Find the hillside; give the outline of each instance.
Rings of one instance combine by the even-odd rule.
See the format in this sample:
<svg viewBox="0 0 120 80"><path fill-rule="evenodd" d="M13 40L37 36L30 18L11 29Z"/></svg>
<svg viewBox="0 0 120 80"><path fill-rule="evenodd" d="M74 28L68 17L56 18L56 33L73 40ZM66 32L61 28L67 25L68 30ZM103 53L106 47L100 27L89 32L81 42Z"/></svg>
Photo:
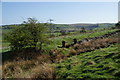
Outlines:
<svg viewBox="0 0 120 80"><path fill-rule="evenodd" d="M3 78L33 78L31 79L37 78L35 79L44 78L51 78L55 79L62 78L66 79L69 78L73 78L71 79L77 78L81 79L88 78L102 78L106 79L113 78L119 78L120 72L119 64L120 60L120 55L118 50L118 46L120 46L118 39L119 39L120 30L116 27L117 28L95 29L91 30L87 30L87 27L95 26L99 26L97 25L91 25L87 24L83 27L88 26L84 29L82 28L81 30L79 28L64 24L45 24L43 27L43 24L34 24L37 26L33 26L33 22L32 25L27 27L23 25L17 25L3 26L2 29L4 31L2 34L3 36L1 53L2 55L2 70ZM35 39L43 38L42 37L43 36L44 39L40 41L45 43L39 44L41 42L37 41L36 46L31 44L36 43L34 42L30 44L31 41L35 41ZM79 31L68 32L73 29L79 30L81 31ZM40 33L42 29L46 30L44 33ZM15 44L19 43L16 47L14 44L12 47L12 43ZM5 39L5 35L8 38L8 39L9 40ZM10 31L10 32L14 31L12 33L6 33ZM68 33L63 34L66 30L67 32ZM47 32L46 28L50 29ZM16 31L20 33L13 33ZM41 37L35 37L37 35ZM15 46L15 49L11 49L14 47ZM30 31L35 30L35 31L32 32ZM37 31L39 33L35 34ZM13 41L14 41L15 38L15 42L10 42ZM13 38L10 36L13 35ZM36 35L32 35L33 33ZM11 34L9 35L7 36L7 34ZM43 35L41 36L41 34L45 34ZM11 41L9 41L11 37ZM30 33L28 36L29 31ZM55 30L60 30L58 31ZM25 39L25 44L24 42ZM23 44L22 46L20 45Z"/></svg>
<svg viewBox="0 0 120 80"><path fill-rule="evenodd" d="M55 78L53 79L60 78L60 79L67 78L73 78L71 79L77 78L81 79L88 78L102 78L107 79L112 78L114 79L119 78L120 72L119 64L120 60L120 55L118 50L118 46L120 46L119 42L118 41L118 35L119 30L115 29L117 30L110 30L98 31L96 34L95 32L91 33L87 33L80 35L64 36L64 38L60 37L53 38L52 43L47 46L44 47L44 50L46 50L45 54L39 54L39 52L34 52L29 50L21 51L11 51L2 53L3 61L3 77L6 78L6 77L11 78L38 78L36 79L43 78ZM61 44L62 39L68 41L69 43L70 44L75 37L76 39L77 37L78 41L82 41L82 43L78 43L70 47L58 48L57 46ZM84 40L88 39L91 40L86 42L86 41Z"/></svg>
<svg viewBox="0 0 120 80"><path fill-rule="evenodd" d="M120 78L120 67L119 69L120 61L120 55L118 50L118 46L120 46L120 44L114 44L116 45L112 45L106 48L101 49L90 52L82 53L79 55L71 57L62 62L57 64L57 73L60 78Z"/></svg>
<svg viewBox="0 0 120 80"><path fill-rule="evenodd" d="M91 29L102 28L110 28L115 26L115 24L113 23L104 23L92 24L87 24L83 23L85 24L69 24L74 27L79 28L83 27L87 29Z"/></svg>
<svg viewBox="0 0 120 80"><path fill-rule="evenodd" d="M70 28L74 29L78 28L76 29L84 27L86 29L90 29L103 28L108 28L115 27L115 23L103 23L93 24L83 23L85 24L81 23L76 23L78 24L53 24L51 27L55 30L69 29ZM13 24L9 25L4 25L0 28L5 29L12 29L17 26L20 26L18 27L25 25L23 24Z"/></svg>

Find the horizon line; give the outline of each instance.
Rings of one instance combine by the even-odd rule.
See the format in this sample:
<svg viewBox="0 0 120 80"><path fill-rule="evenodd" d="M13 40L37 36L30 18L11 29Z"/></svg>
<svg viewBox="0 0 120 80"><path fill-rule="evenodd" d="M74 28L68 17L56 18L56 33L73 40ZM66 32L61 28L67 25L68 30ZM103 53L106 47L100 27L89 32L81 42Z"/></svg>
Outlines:
<svg viewBox="0 0 120 80"><path fill-rule="evenodd" d="M105 23L111 24L109 23L114 24L118 22L81 22L79 23L51 23L54 24L67 24L65 25L69 24L67 25L72 24L107 24ZM13 23L11 24L0 24L0 26L11 25L19 25L23 23ZM43 23L45 23L44 21Z"/></svg>

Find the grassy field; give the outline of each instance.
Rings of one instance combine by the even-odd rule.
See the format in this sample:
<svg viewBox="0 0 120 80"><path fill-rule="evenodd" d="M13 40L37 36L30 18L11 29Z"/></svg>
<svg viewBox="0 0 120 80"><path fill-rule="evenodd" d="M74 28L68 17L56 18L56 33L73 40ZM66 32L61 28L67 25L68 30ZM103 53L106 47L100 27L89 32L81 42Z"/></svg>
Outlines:
<svg viewBox="0 0 120 80"><path fill-rule="evenodd" d="M58 48L58 46L61 46L63 40L67 42L69 44L71 44L72 43L74 38L76 38L78 41L84 39L85 38L89 38L103 35L107 33L113 32L117 30L118 29L113 29L115 30L106 30L98 31L94 31L90 33L79 33L71 35L62 36L51 38L50 37L51 43L48 44L50 45L46 44L48 45L44 46L43 50L44 49L48 50Z"/></svg>
<svg viewBox="0 0 120 80"><path fill-rule="evenodd" d="M65 60L62 62L55 65L57 65L56 69L57 67L57 76L59 76L61 78L120 78L119 76L120 74L120 67L119 69L120 61L120 55L118 51L118 46L120 46L120 42L119 44L112 45L106 48L101 49L97 50L91 52L83 53L79 55L71 57L66 60Z"/></svg>
<svg viewBox="0 0 120 80"><path fill-rule="evenodd" d="M43 49L45 49L49 50L55 48L57 48L57 46L61 46L61 43L63 40L67 42L68 44L73 42L73 39L76 38L77 40L81 40L85 38L89 38L98 36L103 35L107 33L113 32L117 30L118 29L111 30L113 29L109 30L104 30L100 31L102 30L95 31L84 33L77 33L79 32L75 33L73 33L66 35L62 36L58 36L61 34L59 33L54 33L55 36L52 38L50 38L50 42L49 45L47 44L44 45ZM2 39L2 35L0 38L2 41L1 46L2 44L2 49L1 47L0 52L5 52L10 50L9 45L9 43L3 40ZM3 30L3 32L7 32L9 30ZM56 36L58 37L55 37Z"/></svg>
<svg viewBox="0 0 120 80"><path fill-rule="evenodd" d="M63 60L62 61L62 62L55 63L51 62L51 59L49 55L38 55L35 53L31 52L27 53L21 52L17 53L16 56L16 57L11 55L10 57L13 59L8 61L3 62L3 77L12 78L48 78L61 78L59 79L69 78L73 79L78 78L93 78L91 79L98 78L107 78L105 79L113 78L111 79L119 78L120 70L119 66L120 64L120 55L118 50L118 46L120 46L120 43L115 43L117 44L113 44L108 47L99 49L89 52L82 53L78 55L69 57ZM24 60L19 57L25 58L34 57L33 59L29 60ZM8 55L8 53L5 54ZM14 54L15 56L15 53L13 53ZM27 55L26 57L25 54ZM53 57L52 59L54 60ZM36 55L38 56L35 56Z"/></svg>
<svg viewBox="0 0 120 80"><path fill-rule="evenodd" d="M8 51L8 45L10 44L4 41L3 42L3 47L7 49L2 53L3 59L3 77L6 78L51 78L55 78L53 79L60 78L72 78L70 79L79 78L107 78L105 79L114 78L120 78L119 76L120 74L120 67L119 69L120 61L120 53L118 50L118 46L120 46L120 42L119 44L117 40L116 42L118 36L111 37L102 39L94 40L91 42L83 44L77 44L72 47L68 48L59 48L56 46L61 46L62 39L63 40L67 42L67 44L71 44L72 43L74 38L76 38L78 41L83 39L86 38L96 37L99 36L116 31L117 29L111 30L113 29L108 29L110 30L100 30L91 32L81 33L76 33L63 36L61 36L49 38L50 42L48 44L44 44L43 50L47 51L46 54L39 54L39 52L26 51L16 52ZM88 52L86 52L86 50L90 50L92 46L93 50ZM76 45L78 45L77 48L78 48L78 52L77 53ZM71 52L76 54L77 55L70 54ZM80 51L82 50L83 52Z"/></svg>

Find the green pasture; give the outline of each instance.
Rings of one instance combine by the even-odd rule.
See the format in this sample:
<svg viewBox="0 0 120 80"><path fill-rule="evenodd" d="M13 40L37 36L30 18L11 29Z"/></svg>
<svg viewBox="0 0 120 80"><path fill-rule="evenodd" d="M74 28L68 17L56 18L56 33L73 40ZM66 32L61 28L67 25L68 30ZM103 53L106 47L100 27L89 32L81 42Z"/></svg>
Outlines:
<svg viewBox="0 0 120 80"><path fill-rule="evenodd" d="M60 63L56 64L57 74L58 77L63 78L73 78L71 79L76 78L108 78L106 79L111 78L120 78L120 66L119 68L120 62L120 52L118 50L118 46L120 46L120 44L114 44L116 45L112 45L106 48L101 49L90 52L82 53L79 55L71 57L67 59Z"/></svg>
<svg viewBox="0 0 120 80"><path fill-rule="evenodd" d="M78 41L83 39L86 38L96 37L101 35L105 35L104 34L116 31L116 29L114 30L106 30L98 31L94 32L96 31L89 33L81 33L72 35L62 36L51 38L50 39L51 42L50 43L45 45L43 48L47 50L54 49L52 48L57 48L57 46L61 46L61 44L63 40L67 42L69 44L71 44L72 43L74 38L76 38Z"/></svg>
<svg viewBox="0 0 120 80"><path fill-rule="evenodd" d="M76 38L78 41L83 39L86 38L94 37L106 34L107 33L113 32L117 30L118 29L113 29L115 30L105 30L99 31L101 30L91 32L83 33L72 33L69 35L59 36L58 35L60 35L60 33L52 33L55 34L57 36L58 36L58 37L49 38L50 42L46 44L44 44L43 49L47 51L51 50L49 49L54 49L58 47L56 46L61 46L61 44L62 40L66 41L69 45L70 44L72 43L74 38ZM9 43L3 40L2 41L1 45L2 43L2 51L0 48L0 52L4 52L10 50L9 47ZM0 39L2 37L1 35Z"/></svg>

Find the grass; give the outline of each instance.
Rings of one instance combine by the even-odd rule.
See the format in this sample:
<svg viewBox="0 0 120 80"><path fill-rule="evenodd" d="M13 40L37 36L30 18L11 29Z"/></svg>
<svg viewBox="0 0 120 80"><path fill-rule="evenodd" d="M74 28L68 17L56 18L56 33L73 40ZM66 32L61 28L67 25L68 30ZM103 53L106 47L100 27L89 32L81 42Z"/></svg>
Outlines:
<svg viewBox="0 0 120 80"><path fill-rule="evenodd" d="M57 76L61 78L120 78L119 73L120 75L120 67L119 69L120 62L119 64L120 60L120 52L118 52L118 45L120 45L120 43L118 44L112 45L106 48L101 49L90 52L83 53L79 55L71 57L66 60L63 61L63 62L56 64L57 72Z"/></svg>
<svg viewBox="0 0 120 80"><path fill-rule="evenodd" d="M52 38L51 43L45 44L43 49L47 51L46 54L39 54L39 52L28 52L24 51L20 52L10 52L2 53L3 59L3 77L6 78L55 78L55 80L57 75L57 78L73 78L71 79L78 78L120 78L119 76L120 74L120 67L119 69L120 61L120 53L118 50L118 46L120 46L120 42L119 44L113 44L106 48L100 48L96 50L90 52L86 52L75 55L77 56L73 56L65 57L70 53L68 52L72 52L69 54L76 54L76 49L75 51L74 47L68 48L57 48L58 45L61 45L61 41L64 40L68 42L68 43L72 43L72 39L76 38L79 40L83 39L84 38L93 37L103 35L107 33L117 31L115 30L107 30L103 31L89 33L85 33L80 35L81 34L63 36ZM109 40L106 40L105 38L105 42L109 43L110 40L114 41L113 39ZM53 53L52 55L48 55L48 52L51 53L49 52ZM100 43L100 41L96 41L98 43ZM103 41L101 40L103 43L104 41L103 39ZM57 54L54 54L55 52ZM57 63L54 63L55 62Z"/></svg>
<svg viewBox="0 0 120 80"><path fill-rule="evenodd" d="M49 78L53 78L54 75L52 74L56 73L54 71L54 67L50 65L52 64L47 63L39 64L38 64L32 61L18 61L20 62L9 62L4 65L3 68L4 72L3 70L3 77L6 78L47 78L45 77ZM16 65L14 64L16 63Z"/></svg>
<svg viewBox="0 0 120 80"><path fill-rule="evenodd" d="M99 36L99 35L103 35L107 33L116 31L116 29L114 30L105 30L96 32L88 33L84 33L80 34L80 33L75 35L71 35L61 36L59 37L51 38L51 42L47 44L44 45L43 48L44 49L46 54L48 54L51 49L56 49L57 48L63 55L67 55L67 53L68 53L70 49L69 48L67 49L63 48L59 48L56 46L61 46L61 44L62 40L63 40L67 41L67 45L68 44L72 43L72 40L75 38L79 40L81 40L85 38ZM8 47L9 45L9 43L8 43L4 41L3 41L2 45L2 49L0 49L0 52L5 52L10 51L10 48Z"/></svg>
<svg viewBox="0 0 120 80"><path fill-rule="evenodd" d="M35 57L35 55L34 55L35 53L32 53L30 54L30 52L29 52L29 55L25 56L25 53L23 52L16 54L17 55L17 57L12 57L12 60L8 60L3 62L2 70L3 69L2 74L3 74L3 78L53 78L55 74L55 69L54 69L54 66L51 65L51 61L50 61L49 55L38 55L38 54L36 54L37 56ZM28 60L24 60L26 56L28 58L32 57L33 59L30 59L30 60L29 59ZM15 53L13 53L15 55ZM35 57L34 59L33 57ZM31 55L32 54L32 55ZM34 55L34 56L33 56Z"/></svg>
<svg viewBox="0 0 120 80"><path fill-rule="evenodd" d="M114 30L103 30L103 31L99 31L97 32L97 31L94 31L92 33L77 33L77 34L73 34L73 35L65 35L65 36L59 36L59 37L50 38L51 41L50 43L48 43L43 46L43 49L47 50L47 51L50 51L51 49L53 49L53 48L55 49L55 48L57 48L57 46L61 46L61 43L63 40L66 41L69 44L69 43L72 43L73 39L76 38L77 40L81 40L85 38L96 37L97 36L103 35L107 33L113 32L116 31L117 29L114 29ZM1 52L5 52L11 50L9 49L9 43L8 42L6 42L4 40L2 41L2 47L4 48L2 50L0 50ZM57 33L55 33L57 35ZM58 34L60 34L58 33ZM48 44L49 44L49 45Z"/></svg>
<svg viewBox="0 0 120 80"><path fill-rule="evenodd" d="M71 44L72 43L74 38L76 38L78 41L84 39L84 38L88 38L100 36L105 34L108 33L116 31L117 29L113 30L109 30L97 31L99 32L95 31L97 32L87 33L83 33L79 34L81 33L74 35L76 34L72 35L60 36L61 37L50 38L51 42L49 44L45 44L43 47L44 50L50 51L51 49L55 49L59 47L57 46L61 46L63 40L66 41L67 44ZM64 51L64 49L61 49L61 51ZM70 49L66 49L68 50ZM69 51L65 51L67 52Z"/></svg>

